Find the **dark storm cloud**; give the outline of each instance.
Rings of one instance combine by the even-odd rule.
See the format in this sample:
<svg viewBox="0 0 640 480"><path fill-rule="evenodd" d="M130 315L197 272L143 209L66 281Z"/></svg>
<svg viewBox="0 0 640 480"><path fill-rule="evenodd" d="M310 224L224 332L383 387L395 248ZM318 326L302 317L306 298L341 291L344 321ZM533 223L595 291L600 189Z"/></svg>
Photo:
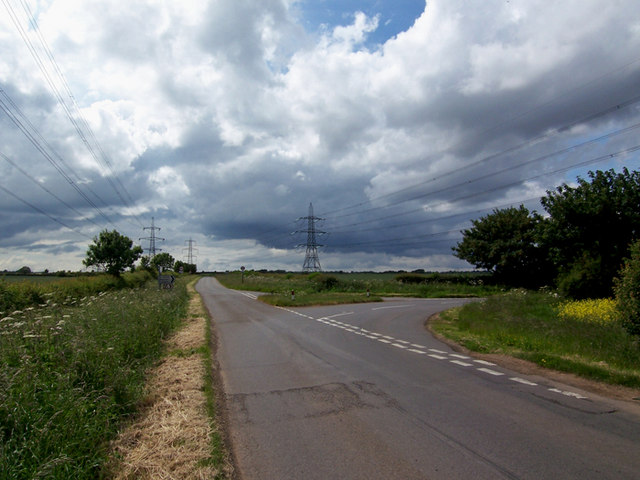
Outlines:
<svg viewBox="0 0 640 480"><path fill-rule="evenodd" d="M340 21L322 28L304 18L312 11L290 1L229 1L143 4L114 9L110 2L69 0L44 2L39 22L112 168L96 164L61 108L47 92L47 86L19 37L1 37L3 51L19 52L0 60L0 82L75 173L74 180L115 225L101 217L5 118L1 118L0 150L20 163L29 174L83 215L56 200L0 159L4 185L83 233L68 231L1 191L4 261L21 267L29 257L45 263L35 252L53 252L78 269L88 240L102 228L117 228L144 246L152 216L164 239L160 247L181 259L186 238L196 238L203 268L299 268L304 254L294 246L305 241L307 208L313 203L321 235L323 267L336 269L463 268L467 265L451 256L451 249L471 220L498 208L523 203L539 210L538 200L546 191L591 169L639 165L638 156L615 154L636 145L640 102L634 102L640 77L640 15L633 1L608 4L596 1L538 2L429 1L419 18L404 19L406 26L395 37L378 40L395 16L371 2L339 14Z"/></svg>

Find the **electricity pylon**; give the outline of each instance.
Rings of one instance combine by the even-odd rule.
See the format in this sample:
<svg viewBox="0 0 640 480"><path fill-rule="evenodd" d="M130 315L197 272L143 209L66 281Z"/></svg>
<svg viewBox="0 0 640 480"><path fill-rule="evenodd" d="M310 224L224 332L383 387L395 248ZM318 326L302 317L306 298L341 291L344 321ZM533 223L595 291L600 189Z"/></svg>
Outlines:
<svg viewBox="0 0 640 480"><path fill-rule="evenodd" d="M156 240L160 240L164 241L164 238L156 237L155 232L156 230L160 231L160 227L155 227L154 222L154 217L152 217L151 227L143 227L143 230L150 230L151 232L150 237L142 237L138 240L149 240L149 246L148 253L150 258L153 258L157 253L163 249L156 248Z"/></svg>
<svg viewBox="0 0 640 480"><path fill-rule="evenodd" d="M187 261L186 263L191 265L195 264L194 259L195 258L193 254L194 252L193 244L196 242L190 238L190 239L185 241L188 245L187 247L183 248L183 253L185 249L186 251L187 249Z"/></svg>
<svg viewBox="0 0 640 480"><path fill-rule="evenodd" d="M298 220L307 220L307 230L298 230L297 233L307 233L307 242L298 246L306 246L306 252L303 267L303 272L314 272L321 271L321 267L318 255L317 248L323 246L317 243L316 236L324 234L327 232L316 230L316 222L325 219L314 216L312 204L310 202L308 216L299 218Z"/></svg>

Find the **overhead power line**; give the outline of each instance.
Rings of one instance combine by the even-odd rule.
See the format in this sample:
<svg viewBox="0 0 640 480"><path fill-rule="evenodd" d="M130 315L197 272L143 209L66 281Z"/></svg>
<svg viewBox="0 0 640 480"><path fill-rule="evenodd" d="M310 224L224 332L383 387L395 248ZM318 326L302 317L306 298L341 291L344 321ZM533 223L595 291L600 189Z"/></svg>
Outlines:
<svg viewBox="0 0 640 480"><path fill-rule="evenodd" d="M140 226L143 224L134 212L132 205L133 201L131 196L119 179L114 170L111 161L100 144L82 113L62 71L40 30L36 19L29 7L23 0L21 3L29 24L35 33L41 48L53 69L55 75L62 86L70 102L70 107L55 82L44 61L25 30L17 14L8 0L2 0L8 12L15 27L43 75L53 94L65 113L80 139L98 166L107 171L105 178L124 205L129 208ZM86 131L93 142L87 140Z"/></svg>
<svg viewBox="0 0 640 480"><path fill-rule="evenodd" d="M580 162L567 167L567 166L527 178L531 180L558 173L569 170L578 166L584 166L603 161L630 154L640 150L640 144L625 149ZM361 246L393 243L394 247L401 244L398 242L410 241L416 238L423 238L414 234L409 237L382 239L364 242L340 244L336 242L332 242L333 250L340 247ZM445 203L450 204L454 203L512 187L521 183L522 179L516 182L510 182L494 187L490 189L454 198ZM414 210L413 211L395 215L392 217L397 217L417 212ZM430 232L423 237L432 235ZM390 217L382 217L385 219ZM417 210L422 212L422 209Z"/></svg>
<svg viewBox="0 0 640 480"><path fill-rule="evenodd" d="M7 156L4 153L0 152L0 156L7 162L29 179L34 184L54 198L63 205L70 210L76 213L82 220L86 220L91 222L96 226L100 228L100 225L92 219L87 217L81 212L74 207L70 205L64 200L57 195L46 187L18 165Z"/></svg>
<svg viewBox="0 0 640 480"><path fill-rule="evenodd" d="M572 129L579 125L585 124L608 115L619 112L627 108L640 102L640 94L631 98L602 110L554 129L501 151L491 154L464 166L464 170L479 166L507 154L514 153L536 143L550 137ZM450 170L444 172L435 177L423 181L379 196L370 198L363 202L331 211L325 212L321 215L329 217L332 214L343 212L365 206L370 205L375 201L406 193L434 182L440 181L449 176L459 173L461 169L460 167L455 167ZM416 199L412 197L409 199L402 199L390 204L335 216L332 218L341 218L360 214L385 208ZM584 144L596 142L595 139L584 143ZM637 126L629 127L636 128Z"/></svg>
<svg viewBox="0 0 640 480"><path fill-rule="evenodd" d="M62 221L46 212L18 195L12 192L8 189L0 185L0 189L17 200L29 207L35 211L47 217L51 220L68 229L71 230L80 235L91 240L91 237L68 225Z"/></svg>
<svg viewBox="0 0 640 480"><path fill-rule="evenodd" d="M76 191L93 209L109 223L115 226L111 220L101 209L79 186L66 171L64 167L78 177L59 154L56 151L44 138L37 129L28 119L21 110L2 88L0 88L0 96L5 98L0 98L0 108L17 128L22 132L29 141L45 158L55 169ZM85 185L85 188L89 191L104 204L106 204L95 192Z"/></svg>
<svg viewBox="0 0 640 480"><path fill-rule="evenodd" d="M511 165L500 170L493 171L456 184L446 186L446 187L413 196L408 199L404 199L387 205L366 210L368 212L384 209L410 201L421 200L433 195L449 191L462 186L468 186L474 183L514 170L576 150L585 146L607 140L619 135L631 132L640 128L640 122L631 126L608 133L599 137L588 140L575 145L519 163L515 165ZM400 214L392 214L385 216L344 225L332 226L332 232L341 229L339 228L351 227L389 218L393 218L423 211L423 206ZM585 161L581 161L574 164L555 170L550 173L558 173L579 166L585 165ZM605 155L590 160L586 160L586 164L598 162L609 158L609 155ZM522 178L515 184L537 178L541 175L530 177ZM444 204L449 202L442 202L436 205ZM619 152L612 155L619 156Z"/></svg>

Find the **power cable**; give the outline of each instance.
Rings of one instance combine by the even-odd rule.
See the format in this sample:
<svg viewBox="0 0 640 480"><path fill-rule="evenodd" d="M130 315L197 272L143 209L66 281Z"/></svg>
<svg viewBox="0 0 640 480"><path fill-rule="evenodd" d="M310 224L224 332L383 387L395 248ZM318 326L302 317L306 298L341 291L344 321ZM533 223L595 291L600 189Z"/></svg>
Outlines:
<svg viewBox="0 0 640 480"><path fill-rule="evenodd" d="M86 137L80 125L55 84L42 59L21 24L11 4L6 0L2 0L13 22L52 91L81 140L97 164L108 171L111 175L106 175L106 179L123 204L129 208L140 226L144 226L127 200L125 195L133 202L131 196L120 181L114 171L110 160L101 146L79 108L66 79L45 39L42 35L37 22L28 5L23 1L21 2L29 22L36 34L40 44L69 98L77 116L97 147L101 154L102 160ZM124 190L124 196L120 189ZM116 185L116 181L120 187Z"/></svg>
<svg viewBox="0 0 640 480"><path fill-rule="evenodd" d="M65 201L46 187L27 172L24 170L8 157L4 153L0 152L0 156L17 170L19 171L36 185L61 203L66 207L74 212L80 216L83 220L87 220L89 221L99 228L102 227L97 223L92 219L87 217L82 213L74 207L70 205Z"/></svg>
<svg viewBox="0 0 640 480"><path fill-rule="evenodd" d="M44 138L40 133L10 98L5 91L0 88L0 94L8 100L9 104L13 107L14 111L0 98L0 107L14 124L26 136L29 141L45 158L56 170L78 193L93 209L109 223L115 226L109 218L84 192L71 177L67 174L54 157L54 156L64 165L69 168L62 158ZM99 197L92 190L88 188L98 199ZM49 153L51 151L53 155Z"/></svg>
<svg viewBox="0 0 640 480"><path fill-rule="evenodd" d="M640 123L635 124L606 134L557 151L534 158L518 164L509 166L503 169L486 174L458 184L450 185L444 188L422 194L381 207L374 208L379 209L387 208L411 201L422 199L435 194L440 193L459 187L468 185L513 170L544 160L567 153L582 147L599 142L610 139L616 136L628 133L640 128ZM379 220L401 216L422 211L422 207L400 214L395 214L368 220L353 223L336 227L337 228L350 227L368 223ZM530 178L520 179L520 183L532 179ZM375 210L371 209L367 212Z"/></svg>
<svg viewBox="0 0 640 480"><path fill-rule="evenodd" d="M560 127L499 152L494 153L465 166L464 169L475 167L504 155L515 152L542 140L571 129L578 125L584 124L612 113L620 111L639 102L640 102L640 94L627 100L585 117ZM379 200L404 193L434 182L460 172L460 168L454 168L437 176L410 186L382 195L368 199L363 202L324 213L321 215L328 217L333 213L337 213L370 204L374 201ZM341 218L381 209L411 200L401 200L393 204L368 209L338 216L333 218Z"/></svg>
<svg viewBox="0 0 640 480"><path fill-rule="evenodd" d="M580 162L576 164L540 174L526 179L531 180L546 176L551 175L569 170L578 166L585 166L590 164L612 159L619 156L623 156L640 150L640 144L617 152L611 153ZM450 204L496 191L508 188L521 183L521 181L507 183L484 191L482 191L456 198L446 203ZM378 240L367 242L361 242L353 245L365 245L394 242L396 246L398 241L407 240L417 237L413 236L411 237ZM344 246L351 246L352 244L341 245ZM335 249L335 244L331 246Z"/></svg>
<svg viewBox="0 0 640 480"><path fill-rule="evenodd" d="M82 236L91 240L91 237L66 224L62 221L54 217L43 210L24 199L12 192L0 184L0 189L17 200L31 208L37 212L47 217L53 221L66 228L73 231L78 234Z"/></svg>

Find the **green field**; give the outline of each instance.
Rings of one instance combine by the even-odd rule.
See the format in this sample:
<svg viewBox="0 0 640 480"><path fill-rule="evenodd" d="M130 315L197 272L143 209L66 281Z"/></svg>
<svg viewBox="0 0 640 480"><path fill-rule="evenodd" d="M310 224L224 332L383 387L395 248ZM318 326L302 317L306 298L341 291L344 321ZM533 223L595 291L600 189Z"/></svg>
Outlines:
<svg viewBox="0 0 640 480"><path fill-rule="evenodd" d="M243 274L239 272L216 274L216 279L229 288L261 292L267 294L259 298L264 302L281 306L293 306L380 301L382 297L401 296L426 298L449 297L483 297L504 291L504 287L488 284L486 276L471 274L428 274L366 273L280 273L248 271ZM291 295L291 291L295 292L295 300Z"/></svg>

